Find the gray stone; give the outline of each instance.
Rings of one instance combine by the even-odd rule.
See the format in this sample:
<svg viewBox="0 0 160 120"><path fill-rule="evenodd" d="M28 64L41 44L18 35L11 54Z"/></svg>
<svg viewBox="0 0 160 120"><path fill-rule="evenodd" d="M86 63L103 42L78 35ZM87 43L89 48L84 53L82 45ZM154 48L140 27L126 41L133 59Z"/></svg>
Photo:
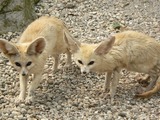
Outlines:
<svg viewBox="0 0 160 120"><path fill-rule="evenodd" d="M120 111L119 116L123 117L126 117L126 113L122 112L121 113Z"/></svg>
<svg viewBox="0 0 160 120"><path fill-rule="evenodd" d="M0 3L0 34L2 34L8 32L19 31L23 31L24 27L26 27L26 25L27 25L36 18L36 15L34 9L34 4L38 2L38 0L22 0L24 1L18 0L1 0Z"/></svg>

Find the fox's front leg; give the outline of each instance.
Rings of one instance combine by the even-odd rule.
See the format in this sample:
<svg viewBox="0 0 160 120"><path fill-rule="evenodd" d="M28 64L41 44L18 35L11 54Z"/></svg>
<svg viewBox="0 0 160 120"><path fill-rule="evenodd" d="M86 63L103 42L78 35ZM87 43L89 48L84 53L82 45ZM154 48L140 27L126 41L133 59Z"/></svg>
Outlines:
<svg viewBox="0 0 160 120"><path fill-rule="evenodd" d="M23 102L26 96L26 92L27 84L28 75L22 76L22 74L19 75L20 81L20 93L18 99L16 100L17 104L19 102Z"/></svg>
<svg viewBox="0 0 160 120"><path fill-rule="evenodd" d="M105 79L104 92L108 92L110 89L110 85L112 72L107 72L109 73L105 73Z"/></svg>
<svg viewBox="0 0 160 120"><path fill-rule="evenodd" d="M64 68L63 66L63 71L64 71L68 70L71 65L71 53L67 50L66 54L67 56L66 62Z"/></svg>
<svg viewBox="0 0 160 120"><path fill-rule="evenodd" d="M31 83L28 91L28 95L26 99L26 102L29 103L33 101L33 98L34 92L39 85L42 79L42 73L44 72L40 71L39 73L34 74L34 77L32 82Z"/></svg>
<svg viewBox="0 0 160 120"><path fill-rule="evenodd" d="M67 53L67 58L66 62L65 67L69 67L71 64L71 54L69 50L67 50L66 55Z"/></svg>
<svg viewBox="0 0 160 120"><path fill-rule="evenodd" d="M115 70L113 74L113 80L112 81L110 90L111 102L112 103L114 99L114 97L116 93L117 86L120 78L120 70Z"/></svg>
<svg viewBox="0 0 160 120"><path fill-rule="evenodd" d="M59 62L59 55L54 55L54 71L56 72L58 68Z"/></svg>

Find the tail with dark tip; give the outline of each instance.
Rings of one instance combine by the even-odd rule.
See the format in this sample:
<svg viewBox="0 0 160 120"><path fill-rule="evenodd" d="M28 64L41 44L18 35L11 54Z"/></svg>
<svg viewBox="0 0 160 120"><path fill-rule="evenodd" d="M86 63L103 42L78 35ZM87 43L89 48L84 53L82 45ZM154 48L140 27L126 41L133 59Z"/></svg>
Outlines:
<svg viewBox="0 0 160 120"><path fill-rule="evenodd" d="M159 91L160 91L160 82L157 82L155 86L152 90L145 92L144 93L135 95L135 97L146 98L150 97L151 96Z"/></svg>

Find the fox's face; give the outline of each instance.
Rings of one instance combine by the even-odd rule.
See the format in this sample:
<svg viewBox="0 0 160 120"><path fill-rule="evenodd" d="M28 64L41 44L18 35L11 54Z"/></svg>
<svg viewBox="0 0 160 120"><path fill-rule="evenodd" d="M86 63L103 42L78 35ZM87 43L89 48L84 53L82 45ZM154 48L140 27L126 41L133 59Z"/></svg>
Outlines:
<svg viewBox="0 0 160 120"><path fill-rule="evenodd" d="M42 53L44 49L45 45L45 41L44 38L38 38L31 43L22 43L14 44L10 43L5 40L0 40L0 49L9 60L10 62L14 67L20 74L20 75L25 76L29 74L30 74L30 70L34 67L35 64L37 59L38 59L38 55Z"/></svg>
<svg viewBox="0 0 160 120"><path fill-rule="evenodd" d="M80 67L81 71L81 73L87 73L91 71L92 70L96 70L94 69L99 70L97 69L101 63L101 60L102 56L108 53L112 47L115 41L115 37L111 37L111 38L99 44L88 44L80 43L77 41L72 41L72 39L69 39L67 42L67 39L65 39L69 47L71 53L73 54L74 60L79 67Z"/></svg>
<svg viewBox="0 0 160 120"><path fill-rule="evenodd" d="M94 49L95 49L97 45L91 44L93 45L87 44L80 44L82 45L78 48L77 52L73 53L74 60L81 70L81 73L86 74L84 73L89 73L92 68L94 68L94 67L96 64L97 63L95 54L94 53Z"/></svg>
<svg viewBox="0 0 160 120"><path fill-rule="evenodd" d="M28 75L30 70L34 67L34 63L36 63L36 61L34 61L34 57L36 56L32 55L32 56L26 54L26 53L19 52L17 55L12 55L9 59L10 62L17 71L23 76Z"/></svg>

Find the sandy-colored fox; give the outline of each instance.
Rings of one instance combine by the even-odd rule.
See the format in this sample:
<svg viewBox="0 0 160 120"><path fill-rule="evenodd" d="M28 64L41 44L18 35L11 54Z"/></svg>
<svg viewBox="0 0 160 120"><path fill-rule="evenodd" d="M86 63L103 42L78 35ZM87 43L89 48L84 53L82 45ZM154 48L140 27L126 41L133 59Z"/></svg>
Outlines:
<svg viewBox="0 0 160 120"><path fill-rule="evenodd" d="M71 54L68 50L68 47L64 39L72 39L72 38L69 33L69 32L62 21L54 17L50 17L44 16L36 20L31 23L22 34L19 41L15 44L2 39L0 41L0 49L5 56L6 56L17 71L19 71L20 85L20 94L18 98L17 102L26 100L26 102L28 102L32 100L32 96L33 92L38 86L40 82L42 77L43 69L45 62L49 55L53 56L55 58L54 69L55 70L57 69L59 56L62 52L67 54L67 60L66 64L69 65L71 64ZM26 94L27 80L29 75L30 75L33 74L34 78L29 88L27 97L26 99ZM67 35L69 37L63 37Z"/></svg>
<svg viewBox="0 0 160 120"><path fill-rule="evenodd" d="M146 73L150 75L152 79L151 83L148 85L145 91L148 91L141 94L136 95L142 97L147 97L158 91L160 88L160 82L159 78L160 72L160 45L157 41L150 37L141 33L133 31L127 31L119 33L118 33L113 36L110 38L98 44L74 43L76 42L70 40L66 41L70 47L70 50L74 57L74 60L76 63L80 68L82 73L87 73L91 71L98 72L106 73L106 78L104 90L107 91L110 89L111 102L113 100L116 90L119 78L120 78L120 71L122 68L126 68L127 70L132 71L143 73ZM113 79L111 82L111 76L113 72ZM111 83L111 89L110 86L110 81ZM154 84L156 86L153 88Z"/></svg>

